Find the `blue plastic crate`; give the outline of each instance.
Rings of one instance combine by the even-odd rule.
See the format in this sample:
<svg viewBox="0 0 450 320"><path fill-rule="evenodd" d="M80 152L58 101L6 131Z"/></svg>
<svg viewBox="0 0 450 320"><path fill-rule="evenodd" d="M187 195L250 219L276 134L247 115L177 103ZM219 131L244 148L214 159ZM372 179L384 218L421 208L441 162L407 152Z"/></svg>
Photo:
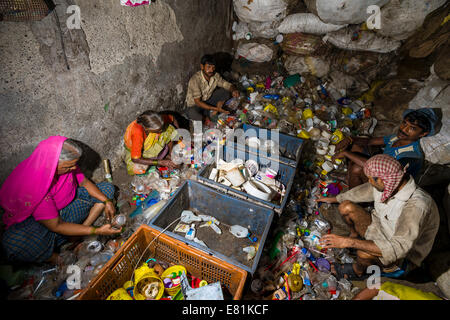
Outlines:
<svg viewBox="0 0 450 320"><path fill-rule="evenodd" d="M285 164L296 167L298 163L301 156L301 152L303 145L304 141L302 139L292 136L280 133L278 133L279 154L275 155L267 154L266 156L270 158L274 158L278 161ZM242 128L244 132L245 136L252 137L254 136L266 140L271 139L272 135L271 130L267 129L260 128L252 125L244 124ZM235 146L239 149L244 150L250 153L258 153L261 151L256 148L249 147L248 145L244 145L240 143L235 143L230 141L226 141L228 146Z"/></svg>
<svg viewBox="0 0 450 320"><path fill-rule="evenodd" d="M250 153L241 149L233 148L231 148L224 146L221 152L221 157L224 161L228 162L238 158L246 161L250 159L255 160L260 166L263 165L277 169L278 173L276 179L280 181L285 187L285 196L281 199L281 203L276 203L260 199L245 192L237 190L214 181L209 178L212 169L216 167L215 161L209 165L205 165L198 173L198 180L201 182L225 193L233 195L236 197L250 201L272 209L279 214L281 214L287 202L288 197L291 190L296 171L296 167L291 166L277 161L271 158L266 157L260 154Z"/></svg>
<svg viewBox="0 0 450 320"><path fill-rule="evenodd" d="M179 218L183 210L191 210L200 214L213 216L220 221L221 235L217 235L219 241L209 242L205 239L200 238L208 245L209 249L193 241L187 240L182 233L172 231L179 221L175 222L164 233L172 237L204 251L210 254L228 262L253 274L257 268L262 252L273 218L274 212L267 208L238 199L192 180L187 180L178 189L174 195L169 201L153 219L147 223L152 227L160 231L166 229L175 219ZM249 226L253 236L257 237L258 241L254 243L248 238L237 239L228 230L230 226L236 224L245 227ZM248 262L246 260L246 253L242 251L242 247L253 244L258 244L258 249L254 258ZM220 239L230 239L224 243L220 243ZM198 236L200 228L196 228Z"/></svg>

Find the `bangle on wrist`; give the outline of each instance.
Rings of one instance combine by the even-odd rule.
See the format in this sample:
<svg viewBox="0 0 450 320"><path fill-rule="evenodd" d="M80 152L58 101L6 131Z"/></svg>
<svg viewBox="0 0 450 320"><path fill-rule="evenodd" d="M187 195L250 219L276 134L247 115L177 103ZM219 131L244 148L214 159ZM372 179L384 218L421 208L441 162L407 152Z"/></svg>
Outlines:
<svg viewBox="0 0 450 320"><path fill-rule="evenodd" d="M97 228L92 226L91 228L92 228L90 233L91 235L95 235L96 233Z"/></svg>
<svg viewBox="0 0 450 320"><path fill-rule="evenodd" d="M104 201L102 202L106 205L109 201L110 202L112 203L112 199L107 199Z"/></svg>

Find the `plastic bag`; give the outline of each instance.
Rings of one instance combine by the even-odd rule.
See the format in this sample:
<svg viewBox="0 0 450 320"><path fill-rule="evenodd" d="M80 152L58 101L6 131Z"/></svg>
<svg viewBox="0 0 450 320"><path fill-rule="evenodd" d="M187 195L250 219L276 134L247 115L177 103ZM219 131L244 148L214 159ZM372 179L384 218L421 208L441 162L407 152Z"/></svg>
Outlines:
<svg viewBox="0 0 450 320"><path fill-rule="evenodd" d="M402 40L406 39L414 33L417 29L421 27L427 15L447 2L447 0L430 0L426 1L408 0L392 0L382 8L380 13L381 21L381 29L376 30L379 34L390 37L397 40Z"/></svg>
<svg viewBox="0 0 450 320"><path fill-rule="evenodd" d="M442 125L439 131L433 136L421 138L420 143L425 155L425 159L433 163L440 164L446 164L450 163L450 121L449 117L450 111L450 89L449 82L439 79L435 74L432 67L432 75L427 80L425 85L409 103L409 109L417 109L425 107L441 109L442 115Z"/></svg>
<svg viewBox="0 0 450 320"><path fill-rule="evenodd" d="M301 56L288 56L285 61L284 65L289 74L311 74L317 77L323 77L327 75L330 69L328 62L323 60L319 58L308 56L305 57Z"/></svg>
<svg viewBox="0 0 450 320"><path fill-rule="evenodd" d="M327 24L322 21L315 15L311 13L299 13L287 16L281 23L277 30L281 33L299 33L297 32L321 35L338 30L345 27L347 25L343 25Z"/></svg>
<svg viewBox="0 0 450 320"><path fill-rule="evenodd" d="M241 56L250 61L261 63L262 62L267 62L272 60L273 54L273 50L264 44L254 43L242 43L238 48L236 54L237 57Z"/></svg>
<svg viewBox="0 0 450 320"><path fill-rule="evenodd" d="M310 11L317 15L324 23L341 24L358 24L366 21L366 20L371 14L367 14L367 8L371 5L377 5L381 7L390 1L388 0L305 0L305 3Z"/></svg>
<svg viewBox="0 0 450 320"><path fill-rule="evenodd" d="M310 55L316 52L321 48L325 48L321 38L319 36L306 34L302 33L289 33L284 36L284 40L281 44L283 51L288 54L299 55Z"/></svg>
<svg viewBox="0 0 450 320"><path fill-rule="evenodd" d="M250 32L250 30L248 24L244 22L239 22L239 23L235 21L233 24L232 29L234 33L233 36L233 40L247 39L246 38L246 36L252 36Z"/></svg>
<svg viewBox="0 0 450 320"><path fill-rule="evenodd" d="M260 38L271 39L276 37L279 33L278 29L279 23L280 22L275 21L273 22L257 22L249 23L248 26L249 30L251 34L252 38Z"/></svg>
<svg viewBox="0 0 450 320"><path fill-rule="evenodd" d="M346 28L325 35L322 40L328 42L337 47L343 49L361 51L367 51L383 53L387 53L395 50L399 48L402 42L396 40L381 36L371 31L362 31L357 28Z"/></svg>
<svg viewBox="0 0 450 320"><path fill-rule="evenodd" d="M240 21L248 23L255 22L265 22L278 21L282 19L286 16L287 6L286 2L283 0L255 0L251 1L245 0L233 0L234 11L238 17Z"/></svg>

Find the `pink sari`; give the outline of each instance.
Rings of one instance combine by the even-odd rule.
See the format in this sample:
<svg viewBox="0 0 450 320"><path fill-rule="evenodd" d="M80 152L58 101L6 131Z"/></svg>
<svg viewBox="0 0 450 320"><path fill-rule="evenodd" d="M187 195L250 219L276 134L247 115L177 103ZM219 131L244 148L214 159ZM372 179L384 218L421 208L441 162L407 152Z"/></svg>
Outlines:
<svg viewBox="0 0 450 320"><path fill-rule="evenodd" d="M29 217L47 194L55 175L58 164L60 154L64 141L68 138L61 136L51 136L45 140L41 141L31 155L17 166L7 178L0 189L0 205L5 211L3 216L3 220L7 227L13 224L23 221Z"/></svg>

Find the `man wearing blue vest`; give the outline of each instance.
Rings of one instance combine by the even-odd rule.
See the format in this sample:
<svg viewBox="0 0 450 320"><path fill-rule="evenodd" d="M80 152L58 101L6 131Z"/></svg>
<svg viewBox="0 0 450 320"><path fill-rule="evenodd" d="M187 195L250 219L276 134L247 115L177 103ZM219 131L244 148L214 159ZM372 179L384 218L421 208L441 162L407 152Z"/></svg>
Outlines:
<svg viewBox="0 0 450 320"><path fill-rule="evenodd" d="M408 166L407 171L410 175L416 178L424 162L424 155L420 145L420 138L433 135L438 118L432 109L428 108L416 109L418 110L408 109L403 114L403 119L397 133L383 137L366 138L358 137L347 137L336 146L337 151L333 158L348 158L348 164L347 181L350 189L367 182L367 178L364 174L362 169L365 163L370 156L368 148L371 146L384 146L383 153L392 156L401 163L404 167Z"/></svg>

